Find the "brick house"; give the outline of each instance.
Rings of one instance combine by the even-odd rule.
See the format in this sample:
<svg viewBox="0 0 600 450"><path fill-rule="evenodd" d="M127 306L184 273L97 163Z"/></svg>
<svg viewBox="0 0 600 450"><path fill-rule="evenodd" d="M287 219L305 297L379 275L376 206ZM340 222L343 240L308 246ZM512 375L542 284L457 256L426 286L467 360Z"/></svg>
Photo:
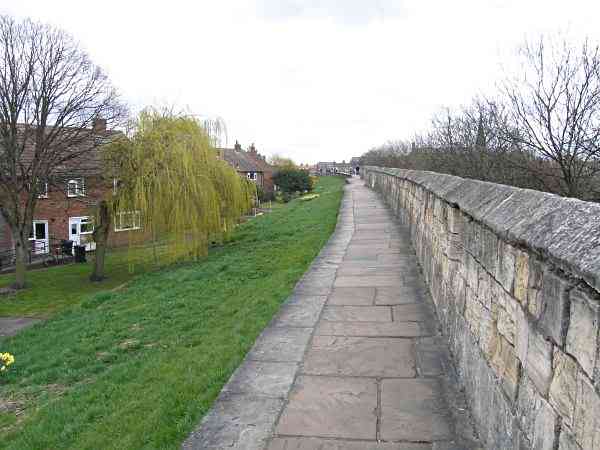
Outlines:
<svg viewBox="0 0 600 450"><path fill-rule="evenodd" d="M95 244L92 240L92 235L94 223L93 210L99 199L105 198L109 190L116 188L116 182L107 181L101 149L97 144L82 156L66 165L56 168L52 176L53 181L42 186L36 204L30 237L30 250L33 255L42 255L50 252L64 240L71 240L76 245L84 245L88 251L95 249ZM139 231L141 226L139 213L118 213L114 219L108 243L112 247L127 244L130 240L130 233ZM106 129L106 121L98 120L92 129L86 130L90 139L99 139L103 142L107 142L123 134ZM9 255L14 248L11 231L0 214L0 254ZM0 260L0 265L6 262Z"/></svg>
<svg viewBox="0 0 600 450"><path fill-rule="evenodd" d="M266 158L258 153L253 143L246 152L237 141L233 149L225 148L218 149L220 157L236 169L241 176L254 182L266 192L270 193L274 191L273 176L273 167L266 162Z"/></svg>

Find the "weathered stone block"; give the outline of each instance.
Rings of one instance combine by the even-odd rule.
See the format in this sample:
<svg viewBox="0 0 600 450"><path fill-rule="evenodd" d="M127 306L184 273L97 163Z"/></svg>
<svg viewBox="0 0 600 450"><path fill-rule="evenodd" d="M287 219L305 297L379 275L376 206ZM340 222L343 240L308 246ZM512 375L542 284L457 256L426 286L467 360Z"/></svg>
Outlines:
<svg viewBox="0 0 600 450"><path fill-rule="evenodd" d="M482 311L483 307L475 298L475 294L467 287L467 298L465 310L465 318L468 324L471 331L476 338L479 339L479 329L482 315Z"/></svg>
<svg viewBox="0 0 600 450"><path fill-rule="evenodd" d="M572 358L565 354L560 350L556 349L554 353L553 363L554 369L554 374L550 388L549 395L549 401L555 407L562 417L563 423L571 427L573 424L573 419L575 410L577 387L577 380L578 368L576 363Z"/></svg>
<svg viewBox="0 0 600 450"><path fill-rule="evenodd" d="M481 312L479 328L479 344L482 351L488 361L491 361L496 352L496 348L498 344L498 335L495 321L494 320L490 311L482 307Z"/></svg>
<svg viewBox="0 0 600 450"><path fill-rule="evenodd" d="M600 426L600 399L592 384L582 372L578 372L578 385L573 428L576 442L584 449L596 449L600 447L600 437L597 430Z"/></svg>
<svg viewBox="0 0 600 450"><path fill-rule="evenodd" d="M567 352L575 356L575 357L587 374L592 378L598 352L598 333L600 322L599 318L600 314L600 303L593 299L580 289L575 289L570 292L571 305L570 306L570 321L566 345Z"/></svg>
<svg viewBox="0 0 600 450"><path fill-rule="evenodd" d="M490 290L492 299L492 303L498 304L497 305L502 308L505 308L506 298L510 297L499 283L492 277L491 279Z"/></svg>
<svg viewBox="0 0 600 450"><path fill-rule="evenodd" d="M541 399L536 415L534 433L532 441L533 449L536 450L554 450L556 443L556 436L555 431L557 419L557 415L549 404L545 400Z"/></svg>
<svg viewBox="0 0 600 450"><path fill-rule="evenodd" d="M557 418L556 414L550 405L542 397L531 380L526 376L522 376L519 390L519 397L517 403L517 415L520 426L525 438L530 444L530 449L535 449L554 450L555 434L554 432Z"/></svg>
<svg viewBox="0 0 600 450"><path fill-rule="evenodd" d="M511 345L515 345L515 340L517 332L516 319L516 310L521 308L519 306L512 298L508 297L504 308L498 308L498 330L508 341Z"/></svg>
<svg viewBox="0 0 600 450"><path fill-rule="evenodd" d="M462 234L464 227L464 217L462 213L459 209L448 204L446 204L448 221L448 228L451 233L458 234Z"/></svg>
<svg viewBox="0 0 600 450"><path fill-rule="evenodd" d="M485 227L483 230L482 237L483 241L482 242L483 246L481 258L481 262L484 267L489 273L494 274L496 273L498 265L498 244L499 240L495 233Z"/></svg>
<svg viewBox="0 0 600 450"><path fill-rule="evenodd" d="M527 299L527 293L529 277L529 255L522 251L517 251L516 261L515 284L514 296L521 304L526 305Z"/></svg>
<svg viewBox="0 0 600 450"><path fill-rule="evenodd" d="M520 366L514 347L503 337L499 336L495 347L495 351L492 357L491 364L495 370L497 375L501 378L502 383L502 387L506 394L510 399L514 399L516 394L517 387L519 382Z"/></svg>
<svg viewBox="0 0 600 450"><path fill-rule="evenodd" d="M529 441L531 449L550 450L554 450L555 438L555 428L557 417L553 409L541 396L535 387L532 381L527 376L523 376L521 380L517 405L518 421L527 441Z"/></svg>
<svg viewBox="0 0 600 450"><path fill-rule="evenodd" d="M528 341L526 367L526 371L538 390L543 396L547 396L552 377L552 344L543 338L543 336L534 330L530 329L528 333Z"/></svg>
<svg viewBox="0 0 600 450"><path fill-rule="evenodd" d="M499 261L496 272L496 279L503 287L506 291L512 294L514 291L515 267L516 261L516 249L508 244L501 241L499 241L498 248Z"/></svg>
<svg viewBox="0 0 600 450"><path fill-rule="evenodd" d="M491 308L492 298L490 284L491 283L489 274L480 266L479 268L477 296L480 302L488 308Z"/></svg>
<svg viewBox="0 0 600 450"><path fill-rule="evenodd" d="M450 233L448 236L448 242L447 255L451 260L462 261L464 257L464 250L462 236L458 234Z"/></svg>
<svg viewBox="0 0 600 450"><path fill-rule="evenodd" d="M542 310L542 296L541 292L543 279L543 275L545 268L541 262L535 258L529 257L528 270L529 274L528 278L527 299L527 305L529 313L536 319L540 317Z"/></svg>
<svg viewBox="0 0 600 450"><path fill-rule="evenodd" d="M564 343L564 336L566 333L566 325L568 321L568 301L567 291L568 285L566 281L551 272L545 272L543 281L542 292L542 300L543 304L541 316L539 320L539 326L545 335L550 338L561 347Z"/></svg>
<svg viewBox="0 0 600 450"><path fill-rule="evenodd" d="M466 268L467 284L472 291L477 292L478 288L479 274L478 269L479 271L479 265L475 259L472 255L468 254L466 260Z"/></svg>
<svg viewBox="0 0 600 450"><path fill-rule="evenodd" d="M529 324L526 316L524 312L520 307L515 310L516 332L516 342L515 344L517 355L523 366L526 365L528 349L529 337Z"/></svg>
<svg viewBox="0 0 600 450"><path fill-rule="evenodd" d="M580 446L576 442L574 436L567 430L563 428L561 431L559 439L559 445L558 450L582 450Z"/></svg>

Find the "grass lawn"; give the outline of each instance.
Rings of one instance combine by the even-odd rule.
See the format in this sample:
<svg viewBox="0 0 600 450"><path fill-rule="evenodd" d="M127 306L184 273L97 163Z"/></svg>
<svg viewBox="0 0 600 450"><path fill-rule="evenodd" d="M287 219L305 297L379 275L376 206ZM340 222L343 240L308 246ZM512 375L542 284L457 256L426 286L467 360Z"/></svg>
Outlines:
<svg viewBox="0 0 600 450"><path fill-rule="evenodd" d="M335 226L344 180L336 177L323 177L317 186L320 197L309 202L295 201L240 226L229 244L213 249L203 262L185 264L136 276L123 291L90 294L45 322L0 343L0 351L10 351L17 361L0 380L0 449L176 449L210 407L222 387L329 237ZM53 268L43 279L48 285L59 281L50 274L67 268Z"/></svg>
<svg viewBox="0 0 600 450"><path fill-rule="evenodd" d="M106 271L108 278L101 282L90 282L89 278L92 268L92 261L93 255L88 255L88 262L84 264L68 264L47 268L32 270L27 273L27 281L29 288L6 297L0 297L0 317L19 316L37 317L46 318L72 305L77 304L86 296L97 292L109 290L124 284L138 274L152 267L151 263L144 265L139 264L135 265L135 271L129 270L128 249L109 250L106 261ZM135 260L152 261L151 248L135 250ZM0 287L11 285L14 280L14 274L0 275Z"/></svg>

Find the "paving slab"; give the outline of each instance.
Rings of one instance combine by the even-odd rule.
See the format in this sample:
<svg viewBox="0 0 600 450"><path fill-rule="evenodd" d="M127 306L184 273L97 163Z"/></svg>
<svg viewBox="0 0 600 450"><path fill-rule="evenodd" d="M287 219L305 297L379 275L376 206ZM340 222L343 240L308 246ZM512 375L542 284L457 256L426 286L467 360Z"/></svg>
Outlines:
<svg viewBox="0 0 600 450"><path fill-rule="evenodd" d="M393 275L375 275L371 276L368 275L364 276L338 276L334 283L334 287L356 287L401 286L405 285L401 276Z"/></svg>
<svg viewBox="0 0 600 450"><path fill-rule="evenodd" d="M411 321L417 321L424 322L428 321L433 322L435 318L430 308L424 303L413 303L409 304L404 304L392 306L393 315L394 321L402 322Z"/></svg>
<svg viewBox="0 0 600 450"><path fill-rule="evenodd" d="M391 379L382 381L381 394L381 438L385 440L400 440L418 442L428 442L453 439L453 428L444 395L441 382L437 379L421 378L419 379Z"/></svg>
<svg viewBox="0 0 600 450"><path fill-rule="evenodd" d="M288 362L298 362L302 361L304 353L312 333L312 328L276 327L268 327L261 335L248 355L249 360Z"/></svg>
<svg viewBox="0 0 600 450"><path fill-rule="evenodd" d="M361 287L357 288L334 288L328 300L328 305L349 306L364 306L373 305L375 299L376 289L373 287Z"/></svg>
<svg viewBox="0 0 600 450"><path fill-rule="evenodd" d="M354 322L358 321L367 322L391 322L392 318L391 313L391 308L384 306L325 306L322 312L321 319L327 321L333 321Z"/></svg>
<svg viewBox="0 0 600 450"><path fill-rule="evenodd" d="M432 335L430 329L417 322L341 322L327 321L323 320L316 326L315 335L374 337L403 337L407 338Z"/></svg>
<svg viewBox="0 0 600 450"><path fill-rule="evenodd" d="M314 336L303 364L303 373L317 375L336 375L382 377L414 377L416 373L416 364L414 356L413 343L408 339L364 337L344 337L319 335Z"/></svg>
<svg viewBox="0 0 600 450"><path fill-rule="evenodd" d="M283 398L286 397L293 382L298 367L298 363L249 361L248 363L240 366L222 391L233 394L248 394L260 396Z"/></svg>
<svg viewBox="0 0 600 450"><path fill-rule="evenodd" d="M377 382L373 379L334 377L300 376L293 387L289 397L289 401L280 419L275 432L280 435L324 437L333 437L351 439L376 439Z"/></svg>
<svg viewBox="0 0 600 450"><path fill-rule="evenodd" d="M398 279L402 279L406 272L401 266L380 266L366 267L363 265L354 265L342 264L337 273L338 277L359 276L386 276L397 277Z"/></svg>
<svg viewBox="0 0 600 450"><path fill-rule="evenodd" d="M375 305L399 305L425 301L426 293L420 288L410 284L400 287L378 287L376 292Z"/></svg>
<svg viewBox="0 0 600 450"><path fill-rule="evenodd" d="M273 326L280 327L284 326L295 327L312 327L316 324L323 305L319 302L305 303L303 304L287 304L282 307L275 320Z"/></svg>
<svg viewBox="0 0 600 450"><path fill-rule="evenodd" d="M446 373L450 363L449 356L449 349L444 339L440 336L424 337L416 341L417 369L421 376L430 377L442 376Z"/></svg>
<svg viewBox="0 0 600 450"><path fill-rule="evenodd" d="M360 441L352 441L335 439L305 438L299 438L289 437L287 438L275 438L268 447L268 450L432 450L432 444L404 443L391 443Z"/></svg>
<svg viewBox="0 0 600 450"><path fill-rule="evenodd" d="M273 426L277 416L283 405L284 399L257 397L245 395L221 395L195 431L190 434L181 447L185 450L197 449L210 450L221 450L226 448L245 449L260 449L265 446L271 434Z"/></svg>

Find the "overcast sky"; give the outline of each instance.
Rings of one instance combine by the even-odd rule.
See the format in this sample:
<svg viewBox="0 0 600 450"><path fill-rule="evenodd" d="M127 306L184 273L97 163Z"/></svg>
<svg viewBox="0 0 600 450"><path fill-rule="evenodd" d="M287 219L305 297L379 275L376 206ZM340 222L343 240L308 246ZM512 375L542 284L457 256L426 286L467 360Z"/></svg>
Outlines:
<svg viewBox="0 0 600 450"><path fill-rule="evenodd" d="M387 140L407 137L426 127L432 114L443 105L458 106L480 92L489 92L500 77L500 63L510 61L516 45L525 38L560 31L600 41L600 2L579 0L258 0L80 1L0 0L0 12L21 17L27 16L62 27L77 37L96 63L102 66L134 110L153 104L176 105L203 116L222 116L228 127L231 146L237 138L245 148L252 142L265 154L279 153L300 162L350 159Z"/></svg>

